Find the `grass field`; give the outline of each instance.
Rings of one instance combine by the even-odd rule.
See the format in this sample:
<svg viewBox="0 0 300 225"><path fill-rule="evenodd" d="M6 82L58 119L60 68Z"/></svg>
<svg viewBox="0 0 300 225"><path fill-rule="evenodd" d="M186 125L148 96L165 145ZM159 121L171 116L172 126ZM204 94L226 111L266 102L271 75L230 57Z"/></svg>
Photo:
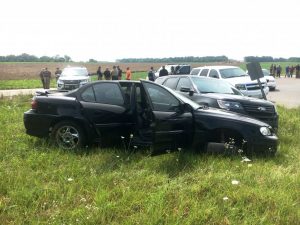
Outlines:
<svg viewBox="0 0 300 225"><path fill-rule="evenodd" d="M0 90L17 89L25 89L38 88L42 88L42 84L40 79L21 79L19 80L0 80ZM134 80L145 79L147 75L147 72L135 72L133 73L132 74L132 79ZM50 87L55 88L56 88L56 81L55 79L51 79L51 82ZM97 80L97 76L93 75L92 77L91 75L92 81L93 81ZM123 79L125 79L125 74L123 74Z"/></svg>
<svg viewBox="0 0 300 225"><path fill-rule="evenodd" d="M0 99L0 224L173 224L278 224L297 225L300 220L300 125L300 109L288 110L279 106L279 134L280 142L278 152L274 158L250 158L252 162L242 162L241 156L217 156L180 152L153 157L149 156L147 149L133 153L127 153L122 149L102 149L95 147L80 151L63 151L51 145L46 141L25 135L22 119L23 112L29 108L31 96L24 96L11 99Z"/></svg>

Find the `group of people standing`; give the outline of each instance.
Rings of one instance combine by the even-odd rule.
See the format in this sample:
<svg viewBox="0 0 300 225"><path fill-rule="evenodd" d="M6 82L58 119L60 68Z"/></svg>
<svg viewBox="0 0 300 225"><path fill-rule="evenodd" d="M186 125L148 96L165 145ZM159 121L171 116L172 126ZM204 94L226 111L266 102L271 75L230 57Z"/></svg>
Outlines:
<svg viewBox="0 0 300 225"><path fill-rule="evenodd" d="M296 78L300 78L300 65L298 64L295 66L289 66L289 65L285 67L285 77L289 77L292 78L295 71ZM272 64L271 63L270 70L270 74L274 76L279 78L281 77L282 67L280 65Z"/></svg>
<svg viewBox="0 0 300 225"><path fill-rule="evenodd" d="M294 73L295 70L295 72L296 78L300 78L299 75L300 77L300 65L298 64L295 66L288 66L290 65L286 66L285 71L286 69L286 72L285 77L289 77L292 78Z"/></svg>
<svg viewBox="0 0 300 225"><path fill-rule="evenodd" d="M42 69L39 75L44 89L50 89L51 73L48 69L47 67ZM62 72L60 69L61 68L56 68L55 75L56 80L58 79Z"/></svg>
<svg viewBox="0 0 300 225"><path fill-rule="evenodd" d="M123 73L122 69L118 66L113 66L113 68L110 72L109 68L106 68L104 72L102 72L101 67L102 66L99 66L96 73L98 78L98 80L103 80L103 77L106 80L121 80L122 78L122 73ZM132 79L132 75L131 71L129 67L127 67L126 70L125 74L125 78L126 80L130 80Z"/></svg>

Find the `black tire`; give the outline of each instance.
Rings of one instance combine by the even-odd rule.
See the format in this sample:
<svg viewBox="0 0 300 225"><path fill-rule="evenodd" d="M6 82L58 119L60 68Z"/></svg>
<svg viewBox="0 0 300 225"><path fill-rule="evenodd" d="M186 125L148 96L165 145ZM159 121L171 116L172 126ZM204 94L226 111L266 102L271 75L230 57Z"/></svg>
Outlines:
<svg viewBox="0 0 300 225"><path fill-rule="evenodd" d="M82 129L79 125L74 122L70 121L63 121L56 124L53 129L51 135L52 140L57 144L60 148L68 150L77 149L83 147L85 143L85 135Z"/></svg>

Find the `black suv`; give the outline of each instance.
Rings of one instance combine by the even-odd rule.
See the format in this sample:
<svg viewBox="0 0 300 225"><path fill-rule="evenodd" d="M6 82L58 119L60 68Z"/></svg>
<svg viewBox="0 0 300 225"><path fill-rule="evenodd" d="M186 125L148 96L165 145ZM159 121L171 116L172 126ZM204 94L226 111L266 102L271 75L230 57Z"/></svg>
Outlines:
<svg viewBox="0 0 300 225"><path fill-rule="evenodd" d="M170 88L189 98L199 104L217 108L225 109L250 116L267 123L273 127L276 131L278 128L278 115L275 107L273 103L269 101L248 97L244 96L240 91L228 83L224 81L211 78L195 76L191 75L182 75L178 76L174 75L159 78L154 82L161 84Z"/></svg>

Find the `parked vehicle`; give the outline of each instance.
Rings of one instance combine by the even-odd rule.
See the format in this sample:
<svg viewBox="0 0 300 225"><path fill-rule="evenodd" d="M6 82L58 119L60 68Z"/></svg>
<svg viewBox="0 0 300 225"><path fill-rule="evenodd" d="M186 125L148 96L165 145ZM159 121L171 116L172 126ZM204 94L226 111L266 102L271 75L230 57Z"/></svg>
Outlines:
<svg viewBox="0 0 300 225"><path fill-rule="evenodd" d="M67 67L63 69L63 70L57 81L57 89L60 90L72 90L80 87L91 81L87 68L83 67Z"/></svg>
<svg viewBox="0 0 300 225"><path fill-rule="evenodd" d="M33 98L32 109L24 113L24 122L27 134L39 137L51 137L61 148L71 149L83 146L94 141L104 142L109 139L119 140L123 137L132 137L131 145L152 145L153 154L165 152L169 150L181 148L186 149L205 149L214 145L221 146L225 149L229 146L235 149L243 149L248 153L256 152L261 153L275 153L277 148L277 136L269 125L255 119L226 111L206 107L202 107L198 104L168 88L150 81L98 81L87 84L76 90L66 93L37 95Z"/></svg>
<svg viewBox="0 0 300 225"><path fill-rule="evenodd" d="M203 67L199 67L192 69L192 70L190 74L192 75L205 76L213 78L222 79L228 82L234 86L238 89L246 96L259 98L263 98L258 82L255 80L252 81L250 77L245 71L238 67L232 66L207 66ZM260 80L262 84L265 95L269 94L269 88L267 87L267 83L265 78L261 78Z"/></svg>
<svg viewBox="0 0 300 225"><path fill-rule="evenodd" d="M275 90L277 85L276 86L276 81L274 77L274 76L271 75L269 71L270 70L264 69L262 69L265 79L266 77L267 84L270 90L274 91Z"/></svg>
<svg viewBox="0 0 300 225"><path fill-rule="evenodd" d="M275 90L277 85L276 86L276 81L274 77L274 76L271 75L269 71L270 70L264 69L262 69L263 74L265 79L266 79L267 85L268 86L270 91L274 91ZM248 71L245 72L248 74Z"/></svg>
<svg viewBox="0 0 300 225"><path fill-rule="evenodd" d="M216 80L216 79L191 75L183 75L177 76L172 75L158 78L155 82L163 85L168 87L189 98L199 104L208 106L227 110L232 111L256 118L257 119L269 124L276 130L278 129L278 115L275 106L272 102L260 99L248 97L244 96L241 92L230 84L225 81L221 79Z"/></svg>
<svg viewBox="0 0 300 225"><path fill-rule="evenodd" d="M186 64L167 64L166 66L165 64L165 69L167 70L169 75L174 74L189 74L191 71L191 66ZM157 78L159 77L159 73L162 68L161 66L155 73L155 77ZM175 71L172 71L172 67L173 69Z"/></svg>

